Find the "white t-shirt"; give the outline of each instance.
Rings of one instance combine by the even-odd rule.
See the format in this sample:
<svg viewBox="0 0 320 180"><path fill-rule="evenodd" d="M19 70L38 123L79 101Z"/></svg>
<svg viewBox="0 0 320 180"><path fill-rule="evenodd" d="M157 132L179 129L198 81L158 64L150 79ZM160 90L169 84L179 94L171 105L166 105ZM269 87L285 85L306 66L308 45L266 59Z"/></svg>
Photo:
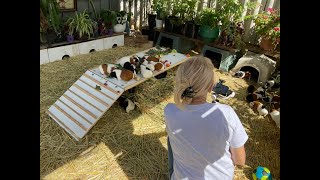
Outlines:
<svg viewBox="0 0 320 180"><path fill-rule="evenodd" d="M233 178L235 167L231 159L230 147L237 148L243 146L247 140L248 137L235 111L228 105L217 103L208 103L197 105L187 105L185 110L182 111L173 104L169 103L164 110L164 114L166 123L166 127L173 153L173 172L171 180L232 180Z"/></svg>

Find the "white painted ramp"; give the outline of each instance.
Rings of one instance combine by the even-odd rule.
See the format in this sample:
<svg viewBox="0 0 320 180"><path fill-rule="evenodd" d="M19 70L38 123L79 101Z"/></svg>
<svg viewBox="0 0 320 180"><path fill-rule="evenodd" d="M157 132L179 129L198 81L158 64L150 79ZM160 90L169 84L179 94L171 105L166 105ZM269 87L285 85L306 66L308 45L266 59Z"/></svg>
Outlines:
<svg viewBox="0 0 320 180"><path fill-rule="evenodd" d="M140 75L141 79L139 81L133 80L127 82L113 78L108 78L100 73L98 67L87 71L49 108L47 112L51 118L55 121L73 137L78 141L86 135L89 131L121 95L124 91L134 87L147 80ZM154 71L154 76L155 76L176 66L188 59L186 55L178 53L171 53L162 57L161 60L167 60L171 62L171 66L161 71ZM139 55L144 55L142 54L148 50L139 53ZM101 88L96 89L97 85Z"/></svg>
<svg viewBox="0 0 320 180"><path fill-rule="evenodd" d="M125 90L112 83L107 81L99 76L95 74L90 71L88 71L84 74L48 109L49 116L53 119L71 135L76 139L79 140L85 136L88 131L92 128L104 113L108 110L124 91ZM99 86L101 90L95 88Z"/></svg>

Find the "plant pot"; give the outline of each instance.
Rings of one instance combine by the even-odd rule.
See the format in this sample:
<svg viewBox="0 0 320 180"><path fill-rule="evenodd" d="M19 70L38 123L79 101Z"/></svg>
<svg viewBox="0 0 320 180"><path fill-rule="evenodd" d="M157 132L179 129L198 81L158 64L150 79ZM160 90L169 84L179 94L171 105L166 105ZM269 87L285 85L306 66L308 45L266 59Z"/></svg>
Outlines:
<svg viewBox="0 0 320 180"><path fill-rule="evenodd" d="M200 25L195 24L194 28L195 27L193 38L196 39L198 38L199 28L200 30Z"/></svg>
<svg viewBox="0 0 320 180"><path fill-rule="evenodd" d="M111 27L108 31L108 35L111 36L113 35L113 29Z"/></svg>
<svg viewBox="0 0 320 180"><path fill-rule="evenodd" d="M272 51L274 50L276 46L272 43L271 39L268 39L264 37L262 37L259 45L260 45L261 48L266 51Z"/></svg>
<svg viewBox="0 0 320 180"><path fill-rule="evenodd" d="M156 28L158 29L162 29L163 25L162 20L156 19L155 18L156 24Z"/></svg>
<svg viewBox="0 0 320 180"><path fill-rule="evenodd" d="M165 31L168 32L173 32L174 30L174 26L171 22L171 20L175 20L178 18L174 16L169 16L169 17L165 19Z"/></svg>
<svg viewBox="0 0 320 180"><path fill-rule="evenodd" d="M156 15L154 14L148 14L148 24L149 30L155 29L153 28L156 26L156 22L155 18L156 20Z"/></svg>
<svg viewBox="0 0 320 180"><path fill-rule="evenodd" d="M207 43L214 41L219 35L219 31L220 31L218 27L214 27L214 28L210 26L205 25L201 25L199 29L199 36Z"/></svg>
<svg viewBox="0 0 320 180"><path fill-rule="evenodd" d="M195 23L193 21L190 21L186 22L184 29L184 35L189 38L193 38L194 37L195 29Z"/></svg>
<svg viewBox="0 0 320 180"><path fill-rule="evenodd" d="M99 33L97 29L94 33L94 36L92 37L97 38L99 37Z"/></svg>
<svg viewBox="0 0 320 180"><path fill-rule="evenodd" d="M40 43L43 44L47 43L47 37L45 33L40 32Z"/></svg>
<svg viewBox="0 0 320 180"><path fill-rule="evenodd" d="M89 39L88 35L84 34L85 35L82 35L81 39L78 33L75 37L75 39L82 41L85 41Z"/></svg>
<svg viewBox="0 0 320 180"><path fill-rule="evenodd" d="M50 45L55 42L55 41L57 38L57 36L55 32L48 32L47 37L48 44Z"/></svg>
<svg viewBox="0 0 320 180"><path fill-rule="evenodd" d="M126 24L116 24L114 27L114 32L117 33L123 33L125 30Z"/></svg>
<svg viewBox="0 0 320 180"><path fill-rule="evenodd" d="M71 43L74 42L74 36L72 35L67 35L67 42Z"/></svg>
<svg viewBox="0 0 320 180"><path fill-rule="evenodd" d="M173 32L177 34L184 35L184 28L185 24L177 25L178 24L173 24Z"/></svg>

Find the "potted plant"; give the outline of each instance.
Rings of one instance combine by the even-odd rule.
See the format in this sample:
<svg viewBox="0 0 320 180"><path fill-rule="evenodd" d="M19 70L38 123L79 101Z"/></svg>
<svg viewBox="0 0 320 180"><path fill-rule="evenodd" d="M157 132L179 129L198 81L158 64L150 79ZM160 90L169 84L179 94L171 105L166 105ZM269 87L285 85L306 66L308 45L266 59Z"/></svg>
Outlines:
<svg viewBox="0 0 320 180"><path fill-rule="evenodd" d="M198 1L196 0L183 0L187 2L183 3L183 4L187 4L185 13L184 18L185 23L183 33L186 37L193 38L194 38L196 33L194 32L198 30L196 26L195 21L194 21L196 13L195 10Z"/></svg>
<svg viewBox="0 0 320 180"><path fill-rule="evenodd" d="M74 42L74 34L76 26L74 22L74 20L70 20L73 18L69 18L66 23L66 28L67 36L66 34L67 42L71 43Z"/></svg>
<svg viewBox="0 0 320 180"><path fill-rule="evenodd" d="M244 48L244 44L245 44L242 40L244 32L244 26L242 21L242 17L244 8L245 7L240 4L238 0L220 0L219 3L219 7L220 7L217 11L219 15L220 13L221 27L221 31L218 44L219 43L220 43L226 46L237 46L237 48L242 49ZM248 10L252 10L254 3L248 1L246 5Z"/></svg>
<svg viewBox="0 0 320 180"><path fill-rule="evenodd" d="M85 9L85 11L81 13L78 13L76 10L74 17L69 17L66 23L68 25L69 29L74 30L75 36L78 39L83 40L88 39L93 35L96 24L92 19L90 19L88 14ZM70 30L69 32L71 32Z"/></svg>
<svg viewBox="0 0 320 180"><path fill-rule="evenodd" d="M199 21L196 23L202 25L200 26L198 35L207 43L214 41L219 35L220 31L219 25L220 17L219 19L219 14L214 11L216 10L209 8L204 8L200 13L197 19Z"/></svg>
<svg viewBox="0 0 320 180"><path fill-rule="evenodd" d="M119 33L123 33L125 31L127 20L127 15L126 11L119 11L118 13L117 11L116 21L116 25L114 27L114 32Z"/></svg>
<svg viewBox="0 0 320 180"><path fill-rule="evenodd" d="M40 43L46 43L47 41L45 34L46 34L48 27L48 23L43 13L41 7L40 9Z"/></svg>
<svg viewBox="0 0 320 180"><path fill-rule="evenodd" d="M57 1L55 0L41 0L40 3L40 8L43 14L43 15L42 19L46 19L48 27L47 28L43 28L42 26L43 33L46 33L49 46L51 46L51 43L54 43L57 39L61 38L62 24L61 20L59 7ZM47 29L46 30L46 31L43 30Z"/></svg>
<svg viewBox="0 0 320 180"><path fill-rule="evenodd" d="M171 3L172 5L171 16L168 17L168 23L166 20L166 25L164 26L168 26L167 30L169 31L167 32L172 32L183 35L184 29L185 17L188 6L187 2L189 1L187 0L172 0Z"/></svg>
<svg viewBox="0 0 320 180"><path fill-rule="evenodd" d="M157 15L155 14L149 13L148 16L148 24L149 30L153 30L156 25L156 19Z"/></svg>
<svg viewBox="0 0 320 180"><path fill-rule="evenodd" d="M102 35L112 35L113 33L113 25L114 27L117 23L117 13L115 11L107 10L101 10L100 13L101 20L102 22L99 26L99 34Z"/></svg>
<svg viewBox="0 0 320 180"><path fill-rule="evenodd" d="M155 20L156 24L156 28L158 29L162 29L163 27L163 19L165 16L166 1L164 0L154 0L153 3L152 7L153 9L156 13L156 18Z"/></svg>
<svg viewBox="0 0 320 180"><path fill-rule="evenodd" d="M281 11L270 8L269 7L267 11L263 11L262 13L255 16L254 17L255 26L254 27L256 33L260 38L260 47L265 50L270 51L275 50L277 46L280 42L280 12Z"/></svg>

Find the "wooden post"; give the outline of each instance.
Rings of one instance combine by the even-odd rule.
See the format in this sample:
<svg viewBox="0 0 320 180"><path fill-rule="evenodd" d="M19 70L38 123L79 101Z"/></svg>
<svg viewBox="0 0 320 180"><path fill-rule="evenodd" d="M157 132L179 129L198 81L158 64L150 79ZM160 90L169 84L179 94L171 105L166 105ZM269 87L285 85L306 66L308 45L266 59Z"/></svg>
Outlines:
<svg viewBox="0 0 320 180"><path fill-rule="evenodd" d="M139 28L140 32L142 29L142 25L144 21L144 0L140 0L139 3L140 1L139 5L140 9L139 7L140 11L139 24Z"/></svg>

